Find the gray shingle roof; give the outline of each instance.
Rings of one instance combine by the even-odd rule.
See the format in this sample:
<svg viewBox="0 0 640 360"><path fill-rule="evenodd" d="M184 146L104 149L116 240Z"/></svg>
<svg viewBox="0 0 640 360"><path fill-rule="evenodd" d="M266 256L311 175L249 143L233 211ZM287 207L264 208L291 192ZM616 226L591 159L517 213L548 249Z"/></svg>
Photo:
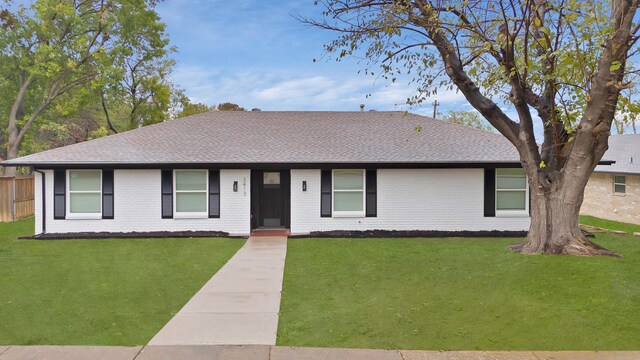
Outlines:
<svg viewBox="0 0 640 360"><path fill-rule="evenodd" d="M598 165L594 171L596 172L611 173L640 174L640 135L617 135L609 137L609 148L602 159L615 161L615 163L611 165Z"/></svg>
<svg viewBox="0 0 640 360"><path fill-rule="evenodd" d="M311 163L519 163L518 153L510 143L500 135L405 112L270 112L264 111L242 112L223 112L219 111L196 115L18 158L2 163L6 165L47 165L176 164Z"/></svg>

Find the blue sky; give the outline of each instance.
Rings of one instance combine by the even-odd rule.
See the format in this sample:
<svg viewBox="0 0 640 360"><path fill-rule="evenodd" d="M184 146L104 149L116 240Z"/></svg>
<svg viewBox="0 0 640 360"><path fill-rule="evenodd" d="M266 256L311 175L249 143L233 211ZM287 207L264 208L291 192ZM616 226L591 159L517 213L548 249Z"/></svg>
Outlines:
<svg viewBox="0 0 640 360"><path fill-rule="evenodd" d="M366 110L405 110L429 116L433 113L432 100L437 99L440 104L438 109L441 117L451 110L474 110L461 93L454 91L438 91L438 95L425 100L423 104L411 107L406 104L406 99L416 94L416 86L408 84L407 78L394 83L364 74L365 60L350 57L336 63L334 56L325 53L323 45L335 38L336 33L304 25L291 15L298 14L307 17L320 18L323 8L310 0L165 0L157 5L157 10L165 24L172 43L179 51L172 56L177 62L173 76L174 80L193 101L214 105L223 102L234 102L248 109L256 107L265 110L337 110L358 111L360 104L365 104ZM517 122L519 118L511 106L502 105L505 113ZM540 122L535 119L536 135L541 139ZM31 4L30 0L16 0L14 4Z"/></svg>
<svg viewBox="0 0 640 360"><path fill-rule="evenodd" d="M298 14L307 17L320 18L323 8L310 0L165 0L157 5L157 10L165 24L172 43L179 51L172 56L177 62L173 76L174 80L193 101L214 105L223 102L234 102L248 109L257 107L263 110L338 110L357 111L360 104L365 104L367 110L404 110L431 116L433 112L432 102L436 98L440 104L438 111L441 117L451 110L464 110L475 111L460 93L455 91L438 91L438 95L425 100L423 104L411 107L406 104L406 99L416 94L416 86L408 84L407 78L394 83L364 74L365 60L350 57L337 63L334 56L325 54L323 45L335 38L336 33L304 25L291 15ZM502 104L502 110L516 122L519 118L511 106ZM541 124L532 110L537 137L541 138ZM14 6L32 4L31 0L15 0Z"/></svg>
<svg viewBox="0 0 640 360"><path fill-rule="evenodd" d="M365 63L353 58L338 62L324 51L323 45L335 37L335 33L303 25L291 15L321 16L322 7L313 5L313 0L231 0L166 0L156 8L167 27L172 43L178 47L178 53L173 56L177 62L174 79L193 101L206 103L211 105L227 101L236 103L246 108L258 107L264 110L358 110L361 103L366 104L366 109L387 110L408 110L424 114L432 114L431 100L418 107L408 107L405 102L407 98L415 93L415 87L401 82L395 84L357 72L364 69ZM471 109L462 95L453 91L439 93L437 97L443 113L451 109Z"/></svg>

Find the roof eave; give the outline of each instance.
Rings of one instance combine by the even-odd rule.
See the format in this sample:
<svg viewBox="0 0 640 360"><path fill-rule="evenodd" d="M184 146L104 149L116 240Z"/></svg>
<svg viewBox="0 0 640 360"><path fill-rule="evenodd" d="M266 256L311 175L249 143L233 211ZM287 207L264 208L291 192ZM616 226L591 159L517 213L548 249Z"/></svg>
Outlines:
<svg viewBox="0 0 640 360"><path fill-rule="evenodd" d="M21 166L26 166L41 169L84 168L142 169L183 168L222 168L233 169L270 168L293 169L334 168L351 168L355 167L360 168L474 168L509 167L521 167L520 161L505 161L480 161L458 162L263 162L241 163L205 163L201 162L181 163L172 162L162 163L115 163L93 162L80 162L76 163L64 162L20 162L0 163L0 165L16 167Z"/></svg>
<svg viewBox="0 0 640 360"><path fill-rule="evenodd" d="M633 175L640 175L640 171L636 171L618 170L594 170L594 173L605 174L609 174L613 175L614 174Z"/></svg>

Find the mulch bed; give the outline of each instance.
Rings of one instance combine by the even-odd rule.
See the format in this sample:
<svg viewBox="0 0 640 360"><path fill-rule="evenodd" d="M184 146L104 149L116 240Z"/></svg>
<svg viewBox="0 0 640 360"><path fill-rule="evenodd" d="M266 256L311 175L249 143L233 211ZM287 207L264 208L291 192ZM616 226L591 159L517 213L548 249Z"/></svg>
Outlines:
<svg viewBox="0 0 640 360"><path fill-rule="evenodd" d="M430 238L463 237L526 237L527 231L499 231L495 230L489 231L419 231L421 230L407 231L377 230L356 231L342 230L336 230L334 231L315 231L311 232L307 235L293 235L289 238L400 238L423 237Z"/></svg>
<svg viewBox="0 0 640 360"><path fill-rule="evenodd" d="M101 232L88 232L66 233L49 233L32 236L20 237L20 239L47 240L82 239L120 239L143 238L174 238L219 237L230 237L229 233L225 232L211 231L187 231L179 232L164 231L160 232L131 232L123 233Z"/></svg>

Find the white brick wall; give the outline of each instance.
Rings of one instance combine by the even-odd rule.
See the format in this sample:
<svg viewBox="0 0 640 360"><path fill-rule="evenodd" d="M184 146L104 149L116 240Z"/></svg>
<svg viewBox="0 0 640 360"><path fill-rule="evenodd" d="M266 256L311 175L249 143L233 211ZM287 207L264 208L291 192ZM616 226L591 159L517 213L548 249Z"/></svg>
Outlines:
<svg viewBox="0 0 640 360"><path fill-rule="evenodd" d="M60 220L53 220L53 171L46 171L46 197L47 233L92 232L201 231L222 231L234 234L248 234L250 230L250 170L221 170L220 174L221 190L221 217L216 219L161 219L161 170L114 170L114 220L75 220L70 219ZM41 185L40 176L36 176L36 233L42 233L40 203ZM238 192L233 192L233 181L238 181Z"/></svg>
<svg viewBox="0 0 640 360"><path fill-rule="evenodd" d="M469 231L500 230L520 231L529 229L529 217L484 217L484 171L480 169L380 169L377 173L378 186L377 191L377 218L320 218L320 170L291 170L291 233L307 233L311 231L350 230L410 230ZM301 187L302 181L307 181L307 192L302 192Z"/></svg>
<svg viewBox="0 0 640 360"><path fill-rule="evenodd" d="M320 218L320 170L291 170L291 232L296 234L314 231L345 230L425 230L458 231L506 230L519 231L528 229L530 219L526 217L502 217L484 218L483 213L484 174L482 169L380 169L378 173L378 216L374 218ZM161 177L160 170L114 170L114 204L115 218L111 220L53 220L53 171L46 171L46 191L47 233L87 232L206 231L223 231L244 236L250 232L250 170L221 170L221 217L217 219L161 219ZM35 208L36 220L36 233L42 233L41 204L41 178L36 174ZM239 192L232 192L233 181L239 182ZM307 192L302 191L302 181L307 181Z"/></svg>

